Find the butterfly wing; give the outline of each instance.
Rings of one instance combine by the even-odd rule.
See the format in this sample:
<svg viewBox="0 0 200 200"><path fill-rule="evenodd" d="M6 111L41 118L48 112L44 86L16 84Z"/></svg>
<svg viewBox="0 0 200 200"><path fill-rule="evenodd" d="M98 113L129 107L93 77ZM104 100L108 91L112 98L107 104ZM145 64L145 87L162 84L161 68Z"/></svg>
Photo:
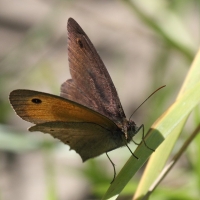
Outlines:
<svg viewBox="0 0 200 200"><path fill-rule="evenodd" d="M74 149L81 157L83 161L83 162L90 158L92 158L101 155L102 153L110 151L121 146L123 146L123 140L121 139L116 140L116 136L121 137L121 134L115 134L113 139L113 134L108 130L103 127L93 123L77 122L48 122L46 123L37 125L30 128L29 131L42 131L42 132L51 134L54 138L56 138L60 140L64 143L69 145L70 149Z"/></svg>
<svg viewBox="0 0 200 200"><path fill-rule="evenodd" d="M10 93L9 99L12 105L18 116L27 121L34 123L35 125L28 130L33 131L39 131L50 134L54 137L69 145L73 149L80 155L83 161L86 161L87 159L95 157L103 153L119 147L121 145L122 147L122 140L118 141L116 137L121 137L122 135L121 131L116 124L106 117L84 106L61 97L41 92L29 90L15 90ZM120 133L118 134L112 134L114 133Z"/></svg>
<svg viewBox="0 0 200 200"><path fill-rule="evenodd" d="M125 115L118 96L117 92L109 74L101 59L87 35L85 33L75 20L71 18L69 18L67 27L68 31L68 52L70 72L71 73L72 79L66 81L61 87L61 96L84 105L98 112L112 120L117 124L122 124L125 117Z"/></svg>
<svg viewBox="0 0 200 200"><path fill-rule="evenodd" d="M18 116L27 121L31 122L35 124L39 124L47 122L53 122L57 121L64 122L87 122L99 124L105 128L111 130L115 130L119 128L113 122L104 116L84 106L61 97L41 92L29 90L15 90L10 93L9 99L12 105Z"/></svg>

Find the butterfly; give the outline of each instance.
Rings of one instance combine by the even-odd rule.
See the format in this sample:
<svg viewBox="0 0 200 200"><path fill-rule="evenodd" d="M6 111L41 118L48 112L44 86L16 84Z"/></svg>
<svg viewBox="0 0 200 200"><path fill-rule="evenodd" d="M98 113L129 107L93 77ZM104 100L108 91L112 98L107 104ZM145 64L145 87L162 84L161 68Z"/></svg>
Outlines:
<svg viewBox="0 0 200 200"><path fill-rule="evenodd" d="M118 148L127 145L142 126L137 127L133 120L127 120L115 87L105 66L90 40L78 23L73 19L69 17L67 26L68 34L68 53L69 67L71 75L71 79L65 81L61 86L61 94L58 96L38 91L18 89L11 92L9 98L11 104L17 115L26 121L36 124L28 129L30 132L37 131L48 133L68 145L80 155L83 161L90 159Z"/></svg>

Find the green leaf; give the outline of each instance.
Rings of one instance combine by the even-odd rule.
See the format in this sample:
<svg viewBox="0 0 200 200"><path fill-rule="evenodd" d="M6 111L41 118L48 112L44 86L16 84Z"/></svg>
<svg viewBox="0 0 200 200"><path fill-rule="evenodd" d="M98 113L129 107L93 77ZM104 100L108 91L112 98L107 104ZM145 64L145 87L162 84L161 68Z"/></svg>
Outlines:
<svg viewBox="0 0 200 200"><path fill-rule="evenodd" d="M191 70L186 80L191 85L184 84L183 87L188 89L181 89L182 93L171 107L156 121L147 134L145 138L145 141L149 147L155 149L172 133L180 132L181 128L184 124L184 122L194 107L199 103L200 99L200 92L198 92L200 87L200 82L198 77L200 77L199 72L200 70L196 69L200 67L199 63L200 57L198 54L191 68ZM138 147L134 153L139 159L135 159L132 155L130 158L122 169L113 183L109 188L103 198L104 199L108 199L112 197L118 198L117 197L132 177L138 170L146 161L152 153L151 149L150 151L142 142ZM167 146L165 150L160 153L158 148L154 154L157 154L157 161L153 163L153 161L147 176L147 172L145 172L142 181L142 186L137 194L137 197L141 197L147 192L150 185L155 179L155 174L158 174L158 169L160 164L160 160L164 157L167 158L170 152L172 147ZM177 138L177 135L172 134L173 136L166 141L172 142L173 147L173 142L175 142ZM193 77L193 81L191 80Z"/></svg>
<svg viewBox="0 0 200 200"><path fill-rule="evenodd" d="M134 197L136 199L145 195L149 194L149 193L151 189L150 188L153 183L159 175L167 161L168 158L183 128L188 116L190 113L189 111L180 122L176 128L174 128L167 139L162 143L156 151L151 157L146 168L138 187ZM195 84L198 84L200 75L200 50L195 59L185 80L177 98L177 99L176 103L180 104L180 99L186 94L191 91ZM194 107L198 104L198 100L197 102L193 102L195 96L191 96L189 100ZM196 95L200 94L199 89L198 87L195 92L198 94ZM187 110L187 107L183 108Z"/></svg>

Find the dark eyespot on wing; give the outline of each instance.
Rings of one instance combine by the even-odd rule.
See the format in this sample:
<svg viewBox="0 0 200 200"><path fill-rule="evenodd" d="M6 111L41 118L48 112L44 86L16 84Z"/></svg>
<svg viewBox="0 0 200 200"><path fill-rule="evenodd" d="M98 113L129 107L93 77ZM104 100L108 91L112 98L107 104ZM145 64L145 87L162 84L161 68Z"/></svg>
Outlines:
<svg viewBox="0 0 200 200"><path fill-rule="evenodd" d="M38 104L42 103L42 100L37 98L33 98L35 99L32 99L32 102L36 104Z"/></svg>
<svg viewBox="0 0 200 200"><path fill-rule="evenodd" d="M80 38L77 39L77 43L81 49L82 48L84 47L84 46Z"/></svg>

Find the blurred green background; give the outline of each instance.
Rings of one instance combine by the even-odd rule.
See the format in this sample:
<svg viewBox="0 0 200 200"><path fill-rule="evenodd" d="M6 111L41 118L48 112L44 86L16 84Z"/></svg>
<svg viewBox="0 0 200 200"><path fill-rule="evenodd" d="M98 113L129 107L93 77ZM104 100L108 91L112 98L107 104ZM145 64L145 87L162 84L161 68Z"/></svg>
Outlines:
<svg viewBox="0 0 200 200"><path fill-rule="evenodd" d="M67 32L66 27L68 18L72 17L78 22L90 38L108 69L117 90L127 117L128 118L132 113L149 94L159 87L166 84L166 88L157 93L134 114L133 119L137 125L144 124L147 131L151 125L168 107L174 100L179 90L200 43L200 2L196 0L180 0L125 1L103 0L45 1L32 0L26 1L12 1L0 0L0 138L0 200L11 200L15 199L26 200L55 199L66 200L99 199L107 189L113 176L112 166L105 155L98 157L83 164L79 155L73 151L69 151L69 147L47 135L40 133L30 133L26 130L31 124L20 119L13 111L8 100L9 93L15 89L31 89L59 95L60 86L66 79L70 78L67 55ZM195 188L195 169L199 164L194 165L195 148L199 145L200 138L196 138L197 142L192 145L169 175L153 195L154 199L195 199L198 188ZM117 173L131 155L127 148L121 148L109 153L112 160L116 165ZM131 199L141 175L142 168L126 187L119 199ZM184 131L186 135L199 120L198 110L190 119ZM134 150L135 145L131 143L130 148Z"/></svg>

